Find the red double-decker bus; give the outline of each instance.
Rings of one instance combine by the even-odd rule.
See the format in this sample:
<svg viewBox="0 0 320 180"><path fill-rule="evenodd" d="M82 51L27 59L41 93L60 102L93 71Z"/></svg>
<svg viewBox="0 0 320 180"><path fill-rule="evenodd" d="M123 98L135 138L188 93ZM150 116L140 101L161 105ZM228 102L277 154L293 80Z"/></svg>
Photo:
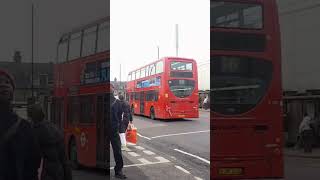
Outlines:
<svg viewBox="0 0 320 180"><path fill-rule="evenodd" d="M195 60L175 57L166 57L129 73L128 75L127 90L127 99L131 106L132 112L139 115L149 116L152 119L167 119L190 118L199 118L198 105L198 84L197 65Z"/></svg>
<svg viewBox="0 0 320 180"><path fill-rule="evenodd" d="M51 120L64 130L65 143L68 156L75 168L81 165L92 167L101 167L106 168L108 164L108 155L106 140L107 136L106 127L106 123L103 116L107 116L109 107L108 103L109 81L109 35L110 31L109 22L109 18L104 18L95 22L72 31L63 35L59 41L57 50L58 52L57 58L58 62L54 65L54 91L52 99L51 114Z"/></svg>
<svg viewBox="0 0 320 180"><path fill-rule="evenodd" d="M211 73L211 103L211 174L213 179L238 179L261 178L283 178L282 129L282 112L281 61L280 36L276 0L211 0Z"/></svg>

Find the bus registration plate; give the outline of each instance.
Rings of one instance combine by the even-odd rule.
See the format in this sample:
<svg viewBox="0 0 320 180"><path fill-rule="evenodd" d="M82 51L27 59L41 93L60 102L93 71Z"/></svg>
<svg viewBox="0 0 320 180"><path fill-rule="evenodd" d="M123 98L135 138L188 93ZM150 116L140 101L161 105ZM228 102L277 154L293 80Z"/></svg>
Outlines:
<svg viewBox="0 0 320 180"><path fill-rule="evenodd" d="M236 175L242 175L243 173L243 169L241 168L219 168L218 174L221 175L225 176Z"/></svg>
<svg viewBox="0 0 320 180"><path fill-rule="evenodd" d="M178 115L178 117L183 118L186 116L184 115Z"/></svg>

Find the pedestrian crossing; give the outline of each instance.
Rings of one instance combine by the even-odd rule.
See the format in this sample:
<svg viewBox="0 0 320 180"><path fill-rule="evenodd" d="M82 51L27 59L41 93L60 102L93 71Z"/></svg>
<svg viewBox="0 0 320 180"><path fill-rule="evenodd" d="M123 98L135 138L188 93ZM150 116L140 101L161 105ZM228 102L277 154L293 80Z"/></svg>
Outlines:
<svg viewBox="0 0 320 180"><path fill-rule="evenodd" d="M154 152L143 147L138 145L132 144L129 143L125 149L125 150L122 151L122 154L124 158L124 168L128 167L137 166L145 166L149 165L166 163L170 163L170 160L167 159L161 156L160 156ZM109 169L113 169L114 164L111 160L111 168ZM110 158L111 156L112 159L113 155L111 151Z"/></svg>

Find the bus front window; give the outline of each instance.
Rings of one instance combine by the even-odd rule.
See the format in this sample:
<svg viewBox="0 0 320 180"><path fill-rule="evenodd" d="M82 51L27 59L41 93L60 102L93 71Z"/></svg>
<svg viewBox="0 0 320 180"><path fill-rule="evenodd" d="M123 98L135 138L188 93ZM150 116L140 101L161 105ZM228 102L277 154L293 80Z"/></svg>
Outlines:
<svg viewBox="0 0 320 180"><path fill-rule="evenodd" d="M176 97L183 98L187 97L191 95L195 87L195 81L193 80L176 79L174 80L170 80L168 81L170 89L170 90Z"/></svg>
<svg viewBox="0 0 320 180"><path fill-rule="evenodd" d="M227 115L231 115L244 113L250 110L256 106L266 94L269 85L272 77L272 62L270 61L258 59L244 57L222 56L211 57L211 75L212 79L211 82L212 88L211 90L213 94L212 99L212 109L216 112Z"/></svg>

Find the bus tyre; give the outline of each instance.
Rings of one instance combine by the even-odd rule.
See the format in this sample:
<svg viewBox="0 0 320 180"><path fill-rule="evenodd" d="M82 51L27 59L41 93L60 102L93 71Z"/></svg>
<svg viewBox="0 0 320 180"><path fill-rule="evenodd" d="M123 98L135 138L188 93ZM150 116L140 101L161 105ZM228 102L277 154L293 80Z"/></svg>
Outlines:
<svg viewBox="0 0 320 180"><path fill-rule="evenodd" d="M79 165L77 155L78 157L77 152L77 148L76 144L75 139L72 139L69 145L69 156L70 164L73 170L74 169L79 169Z"/></svg>
<svg viewBox="0 0 320 180"><path fill-rule="evenodd" d="M153 107L151 107L150 112L150 117L153 121L154 120L156 119L155 112Z"/></svg>

